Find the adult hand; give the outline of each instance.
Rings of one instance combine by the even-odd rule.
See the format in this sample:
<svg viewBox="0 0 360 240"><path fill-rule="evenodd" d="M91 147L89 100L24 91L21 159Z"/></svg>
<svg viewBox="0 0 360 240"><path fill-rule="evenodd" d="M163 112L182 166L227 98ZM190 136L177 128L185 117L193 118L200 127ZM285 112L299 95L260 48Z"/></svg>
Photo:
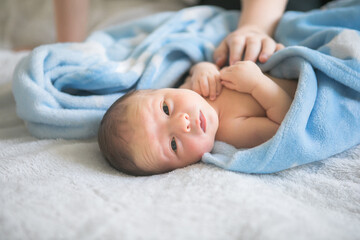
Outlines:
<svg viewBox="0 0 360 240"><path fill-rule="evenodd" d="M260 29L255 26L244 26L239 28L227 36L220 44L215 51L213 57L215 62L217 66L222 67L229 61L229 65L232 65L238 61L243 60L247 60L255 62L258 60L262 63L266 62L273 53L283 48L283 45L275 42L274 39Z"/></svg>

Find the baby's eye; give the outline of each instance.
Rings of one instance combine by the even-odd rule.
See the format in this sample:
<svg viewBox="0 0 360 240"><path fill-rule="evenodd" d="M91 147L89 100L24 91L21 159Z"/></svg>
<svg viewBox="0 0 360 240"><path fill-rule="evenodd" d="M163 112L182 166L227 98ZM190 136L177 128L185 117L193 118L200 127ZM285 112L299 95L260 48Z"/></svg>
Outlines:
<svg viewBox="0 0 360 240"><path fill-rule="evenodd" d="M169 108L165 102L164 102L162 107L165 114L168 115L169 115Z"/></svg>
<svg viewBox="0 0 360 240"><path fill-rule="evenodd" d="M171 147L174 152L178 151L177 150L177 146L174 136L171 141Z"/></svg>

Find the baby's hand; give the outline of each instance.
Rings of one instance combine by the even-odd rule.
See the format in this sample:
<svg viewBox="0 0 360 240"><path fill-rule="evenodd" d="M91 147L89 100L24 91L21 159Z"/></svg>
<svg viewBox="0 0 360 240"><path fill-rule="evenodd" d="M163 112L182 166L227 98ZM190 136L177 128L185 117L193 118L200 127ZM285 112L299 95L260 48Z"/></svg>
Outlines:
<svg viewBox="0 0 360 240"><path fill-rule="evenodd" d="M260 81L263 75L261 70L254 62L250 61L240 61L228 67L223 68L220 72L221 84L230 89L245 93L252 93L252 92Z"/></svg>
<svg viewBox="0 0 360 240"><path fill-rule="evenodd" d="M208 97L212 100L215 100L217 96L221 93L222 87L220 80L220 73L218 68L215 64L208 62L201 62L192 67L190 73L191 89L198 93L204 97Z"/></svg>

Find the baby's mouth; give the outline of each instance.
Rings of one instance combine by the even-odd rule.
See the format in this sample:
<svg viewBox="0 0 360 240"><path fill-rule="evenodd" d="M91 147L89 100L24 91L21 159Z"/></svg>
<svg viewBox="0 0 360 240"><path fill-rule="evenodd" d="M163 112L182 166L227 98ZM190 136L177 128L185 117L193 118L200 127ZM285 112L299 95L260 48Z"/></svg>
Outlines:
<svg viewBox="0 0 360 240"><path fill-rule="evenodd" d="M206 132L206 119L202 112L200 110L200 118L199 116L200 120L200 126L204 133Z"/></svg>

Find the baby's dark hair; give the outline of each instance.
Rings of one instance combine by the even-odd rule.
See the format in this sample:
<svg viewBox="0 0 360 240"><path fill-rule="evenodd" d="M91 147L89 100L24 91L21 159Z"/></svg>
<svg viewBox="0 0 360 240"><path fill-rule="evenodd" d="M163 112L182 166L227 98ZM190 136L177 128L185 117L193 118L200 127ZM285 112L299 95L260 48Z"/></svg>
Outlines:
<svg viewBox="0 0 360 240"><path fill-rule="evenodd" d="M98 134L98 143L101 151L105 158L110 164L113 167L118 170L127 174L138 176L150 175L151 173L146 172L141 169L135 164L134 157L131 151L130 145L131 133L132 128L128 120L129 107L131 99L130 98L139 92L135 90L127 93L114 102L104 115L99 127Z"/></svg>

